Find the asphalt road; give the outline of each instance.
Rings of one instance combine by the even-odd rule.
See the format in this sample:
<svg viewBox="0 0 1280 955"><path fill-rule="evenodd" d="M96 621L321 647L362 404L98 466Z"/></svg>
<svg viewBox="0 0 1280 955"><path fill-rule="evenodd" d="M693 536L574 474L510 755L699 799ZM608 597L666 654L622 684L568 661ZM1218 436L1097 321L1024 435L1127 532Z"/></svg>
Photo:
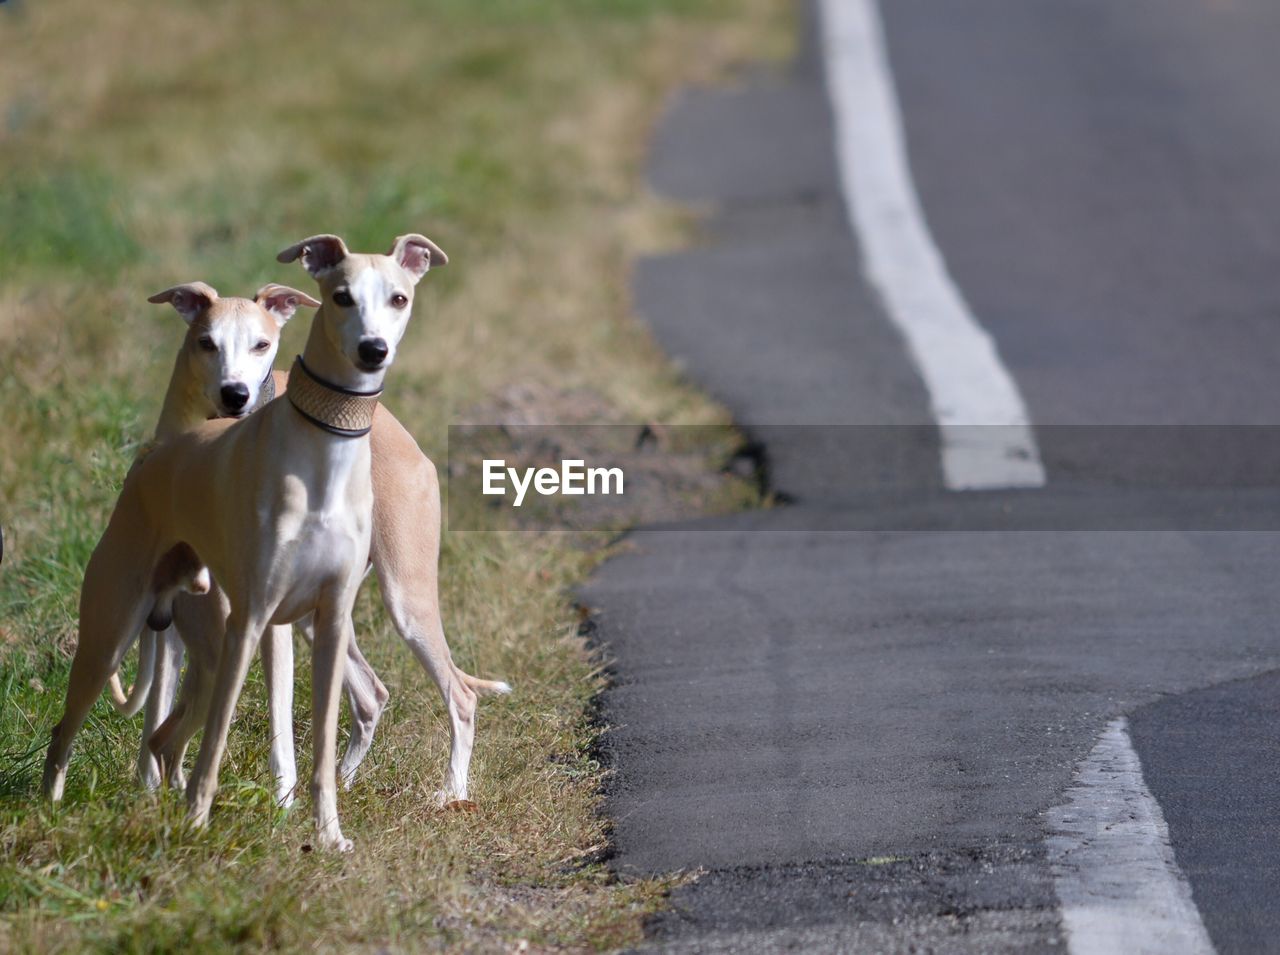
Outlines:
<svg viewBox="0 0 1280 955"><path fill-rule="evenodd" d="M686 92L673 103L652 147L652 183L666 196L713 205L705 244L641 263L634 286L639 309L664 347L767 445L772 485L793 502L780 510L635 533L631 550L604 566L584 593L616 662L617 685L605 696L617 869L625 874L703 870L651 927L653 947L675 951L1054 951L1071 945L1046 846L1046 812L1062 804L1079 768L1111 720L1128 715L1133 745L1204 926L1219 953L1280 951L1278 823L1280 803L1279 499L1269 485L1269 429L1117 429L1117 425L1269 425L1280 420L1280 116L1273 99L1280 82L1280 8L1266 0L972 0L963 4L895 0L882 11L913 176L934 240L1026 400L1049 478L1045 489L974 494L943 491L927 389L861 268L839 184L821 55L812 19L800 57L785 71L759 70L731 89Z"/></svg>

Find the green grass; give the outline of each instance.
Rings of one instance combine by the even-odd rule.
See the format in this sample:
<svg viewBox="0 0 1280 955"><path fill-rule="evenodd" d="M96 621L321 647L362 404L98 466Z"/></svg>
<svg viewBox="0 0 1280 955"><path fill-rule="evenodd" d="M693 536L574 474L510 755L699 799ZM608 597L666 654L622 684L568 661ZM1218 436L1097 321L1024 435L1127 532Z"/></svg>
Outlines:
<svg viewBox="0 0 1280 955"><path fill-rule="evenodd" d="M268 797L264 693L256 667L242 699L209 829L186 830L181 797L139 793L131 776L140 725L99 702L77 741L64 804L52 809L38 797L38 775L49 731L61 711L84 566L138 446L149 437L183 328L169 309L146 305L147 294L184 280L205 279L225 294L248 294L268 280L310 287L302 270L274 263L278 249L313 232L339 232L354 249L383 251L397 233L420 230L448 251L452 264L423 282L386 401L438 461L449 421L516 384L554 396L595 395L611 420L723 424L725 414L680 381L629 313L626 277L635 253L681 240L687 223L645 194L640 169L645 137L668 91L680 82L718 80L735 61L781 52L788 38L786 0L375 0L346 10L283 2L105 4L70 0L0 6L0 224L0 516L8 546L0 576L0 951L377 950L593 950L629 944L663 892L660 882L616 883L594 859L608 832L597 811L601 770L593 759L589 701L601 686L600 663L585 650L569 594L604 552L564 534L447 534L441 561L441 598L454 657L468 671L511 680L515 696L482 704L472 778L477 814L441 814L430 807L447 761L448 728L434 688L384 621L376 593L362 593L355 618L361 645L393 694L358 785L339 802L357 852L341 859L310 850L309 807L279 812ZM296 731L303 774L309 762L307 653L300 649ZM300 350L308 320L289 325L281 355Z"/></svg>
<svg viewBox="0 0 1280 955"><path fill-rule="evenodd" d="M50 172L19 172L0 181L0 221L17 225L6 231L5 255L0 260L0 281L18 281L24 276L59 272L69 260L85 272L97 276L108 276L137 261L140 250L124 224L119 186L103 175L75 168Z"/></svg>

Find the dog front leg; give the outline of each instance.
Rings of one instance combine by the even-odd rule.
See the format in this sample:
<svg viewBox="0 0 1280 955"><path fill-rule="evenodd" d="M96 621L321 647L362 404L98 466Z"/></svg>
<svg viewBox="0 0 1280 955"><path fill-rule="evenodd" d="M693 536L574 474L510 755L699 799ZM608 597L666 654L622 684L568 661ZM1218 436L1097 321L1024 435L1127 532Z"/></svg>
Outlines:
<svg viewBox="0 0 1280 955"><path fill-rule="evenodd" d="M337 808L336 779L336 743L338 706L345 666L346 650L351 637L352 625L350 613L353 600L338 601L342 612L331 606L323 608L317 613L313 647L313 734L315 750L311 790L314 816L320 845L341 852L351 851L352 843L341 832Z"/></svg>
<svg viewBox="0 0 1280 955"><path fill-rule="evenodd" d="M281 807L289 808L295 800L297 779L296 759L293 735L293 698L294 652L292 629L289 625L271 626L264 636L262 647L263 664L266 671L271 741L269 761L270 770L276 785L276 801Z"/></svg>
<svg viewBox="0 0 1280 955"><path fill-rule="evenodd" d="M230 724L254 653L263 630L260 624L243 620L233 613L228 622L204 733L199 752L187 790L188 800L188 819L194 827L202 827L207 824L212 801L217 789L218 773L225 750Z"/></svg>

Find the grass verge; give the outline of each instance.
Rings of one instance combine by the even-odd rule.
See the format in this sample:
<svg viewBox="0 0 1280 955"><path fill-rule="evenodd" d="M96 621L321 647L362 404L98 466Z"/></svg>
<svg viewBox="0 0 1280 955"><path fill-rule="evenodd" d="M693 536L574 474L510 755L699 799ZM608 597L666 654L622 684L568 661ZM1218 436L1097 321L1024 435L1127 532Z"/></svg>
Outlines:
<svg viewBox="0 0 1280 955"><path fill-rule="evenodd" d="M443 815L428 808L447 761L447 725L433 688L385 623L375 594L363 594L356 615L362 646L393 694L358 787L341 798L346 832L358 842L351 858L310 853L309 810L275 811L267 787L264 699L256 668L239 711L210 828L197 834L183 828L181 798L137 793L130 776L139 725L99 703L78 740L64 805L51 810L36 795L44 747L63 700L81 575L133 454L152 428L181 329L171 310L145 305L147 293L199 277L226 294L247 294L268 280L309 286L303 273L274 264L277 249L313 232L340 232L354 249L383 249L398 232L424 231L450 252L451 265L424 282L387 399L430 456L441 457L447 423L513 384L562 395L593 394L613 420L723 424L724 414L682 383L629 315L625 278L632 255L680 236L683 223L644 195L639 171L645 137L665 93L678 83L714 80L736 61L782 52L789 10L784 0L376 0L336 13L296 1L105 4L71 0L0 6L0 223L0 407L0 515L9 545L0 574L0 950L387 950L607 949L633 942L664 887L658 882L615 883L594 859L605 838L586 705L601 683L565 595L603 553L563 534L447 534L442 559L442 600L454 655L468 671L510 679L517 695L482 705L472 780L479 813ZM298 744L306 766L306 680L300 681ZM281 355L301 349L306 318L288 328Z"/></svg>

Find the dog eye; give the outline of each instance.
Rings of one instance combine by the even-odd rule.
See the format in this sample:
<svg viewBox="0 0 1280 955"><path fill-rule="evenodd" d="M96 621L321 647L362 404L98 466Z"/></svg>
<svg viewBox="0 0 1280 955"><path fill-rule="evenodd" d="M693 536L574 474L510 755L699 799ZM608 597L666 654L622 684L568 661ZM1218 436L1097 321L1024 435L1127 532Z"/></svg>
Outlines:
<svg viewBox="0 0 1280 955"><path fill-rule="evenodd" d="M335 292L332 298L334 303L341 307L349 307L353 305L354 301L349 291L343 289Z"/></svg>
<svg viewBox="0 0 1280 955"><path fill-rule="evenodd" d="M216 352L218 349L216 344L209 336L204 336L198 339L198 344L201 349L207 352Z"/></svg>
<svg viewBox="0 0 1280 955"><path fill-rule="evenodd" d="M270 342L266 340L259 340L254 347L254 351L259 353L264 352L270 348Z"/></svg>
<svg viewBox="0 0 1280 955"><path fill-rule="evenodd" d="M392 296L391 301L392 305L397 309L404 308L408 303L408 297L402 293L397 293Z"/></svg>

